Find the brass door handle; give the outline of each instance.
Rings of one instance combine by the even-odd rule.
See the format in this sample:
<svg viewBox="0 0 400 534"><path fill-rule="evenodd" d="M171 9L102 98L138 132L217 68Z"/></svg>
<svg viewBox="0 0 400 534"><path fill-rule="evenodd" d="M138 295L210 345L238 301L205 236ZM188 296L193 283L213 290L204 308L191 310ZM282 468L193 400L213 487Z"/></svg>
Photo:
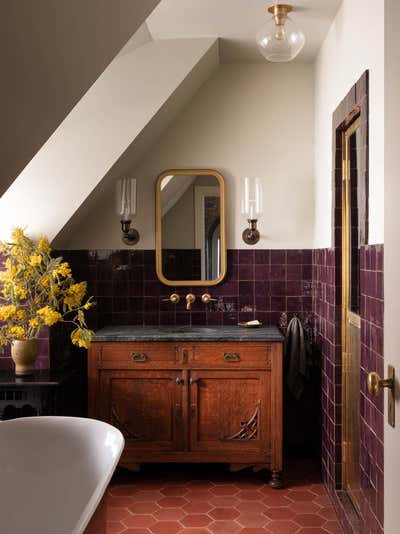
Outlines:
<svg viewBox="0 0 400 534"><path fill-rule="evenodd" d="M148 358L147 354L143 353L137 353L133 352L130 356L133 361L136 362L145 362L149 359Z"/></svg>
<svg viewBox="0 0 400 534"><path fill-rule="evenodd" d="M184 380L183 378L177 377L175 381L177 385L182 385L184 384Z"/></svg>
<svg viewBox="0 0 400 534"><path fill-rule="evenodd" d="M199 382L199 378L190 378L190 383L191 385L195 384Z"/></svg>
<svg viewBox="0 0 400 534"><path fill-rule="evenodd" d="M394 378L382 379L377 372L373 371L368 374L367 384L369 393L375 396L379 395L383 388L388 388L392 390L394 387Z"/></svg>

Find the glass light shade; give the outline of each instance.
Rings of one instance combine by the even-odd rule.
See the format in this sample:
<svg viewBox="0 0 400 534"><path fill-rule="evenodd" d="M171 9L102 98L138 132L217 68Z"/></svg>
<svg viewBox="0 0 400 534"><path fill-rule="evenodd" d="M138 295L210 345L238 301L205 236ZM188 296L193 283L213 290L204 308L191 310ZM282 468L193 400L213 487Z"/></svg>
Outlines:
<svg viewBox="0 0 400 534"><path fill-rule="evenodd" d="M242 216L248 219L258 219L262 215L263 207L263 193L261 180L257 177L253 178L245 177L242 184L242 201L241 210Z"/></svg>
<svg viewBox="0 0 400 534"><path fill-rule="evenodd" d="M303 33L288 16L283 25L277 25L274 16L259 31L256 36L256 42L261 53L268 61L275 62L287 62L292 60L299 54L305 43L305 37Z"/></svg>
<svg viewBox="0 0 400 534"><path fill-rule="evenodd" d="M126 221L130 220L136 213L136 179L130 178L122 178L117 181L116 188L116 211L121 221Z"/></svg>

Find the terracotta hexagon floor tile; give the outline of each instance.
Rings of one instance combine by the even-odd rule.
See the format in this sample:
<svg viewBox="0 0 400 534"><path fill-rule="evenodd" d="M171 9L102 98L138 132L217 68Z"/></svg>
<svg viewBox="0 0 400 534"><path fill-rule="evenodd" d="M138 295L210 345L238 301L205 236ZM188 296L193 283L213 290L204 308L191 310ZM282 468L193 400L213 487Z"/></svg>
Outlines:
<svg viewBox="0 0 400 534"><path fill-rule="evenodd" d="M123 534L150 534L150 530L142 528L129 528L125 530L124 529ZM108 532L106 533L108 534Z"/></svg>
<svg viewBox="0 0 400 534"><path fill-rule="evenodd" d="M296 502L299 501L313 501L318 497L314 494L309 491L296 490L292 490L288 495L288 498Z"/></svg>
<svg viewBox="0 0 400 534"><path fill-rule="evenodd" d="M133 495L133 501L135 502L146 501L150 502L152 501L156 501L162 497L162 495L159 491L151 490L139 490L138 492Z"/></svg>
<svg viewBox="0 0 400 534"><path fill-rule="evenodd" d="M259 528L255 527L255 528L250 527L246 527L240 530L240 534L265 534L271 532L264 527Z"/></svg>
<svg viewBox="0 0 400 534"><path fill-rule="evenodd" d="M156 521L152 515L146 514L135 514L125 518L122 522L126 527L131 528L147 528L156 523Z"/></svg>
<svg viewBox="0 0 400 534"><path fill-rule="evenodd" d="M326 521L324 518L319 516L320 515L312 514L300 514L296 515L295 520L298 524L304 527L321 527Z"/></svg>
<svg viewBox="0 0 400 534"><path fill-rule="evenodd" d="M240 490L233 485L220 485L212 488L211 487L210 493L211 491L214 495L221 496L234 495L238 493L239 491Z"/></svg>
<svg viewBox="0 0 400 534"><path fill-rule="evenodd" d="M207 490L213 487L214 485L211 481L201 480L195 480L188 482L186 486L189 489L198 489Z"/></svg>
<svg viewBox="0 0 400 534"><path fill-rule="evenodd" d="M119 522L107 522L106 529L106 533L109 534L120 534L127 529Z"/></svg>
<svg viewBox="0 0 400 534"><path fill-rule="evenodd" d="M209 512L209 516L210 516L215 520L228 520L237 518L240 514L240 513L237 509L230 507L217 507L219 508L215 508Z"/></svg>
<svg viewBox="0 0 400 534"><path fill-rule="evenodd" d="M175 534L182 530L182 526L177 522L161 521L150 527L150 531L155 534Z"/></svg>
<svg viewBox="0 0 400 534"><path fill-rule="evenodd" d="M198 528L185 528L182 532L185 534L210 534L210 532L208 529Z"/></svg>
<svg viewBox="0 0 400 534"><path fill-rule="evenodd" d="M271 520L286 519L292 519L296 516L295 512L288 507L272 507L267 509L267 510L263 512L264 515Z"/></svg>
<svg viewBox="0 0 400 534"><path fill-rule="evenodd" d="M333 520L337 519L337 518L336 514L332 506L326 507L321 508L318 514L326 520Z"/></svg>
<svg viewBox="0 0 400 534"><path fill-rule="evenodd" d="M209 502L215 507L230 507L230 506L234 507L240 503L240 501L235 497L228 496L226 497L222 496L220 497L216 497L210 498L208 502Z"/></svg>
<svg viewBox="0 0 400 534"><path fill-rule="evenodd" d="M127 517L131 516L127 508L117 507L113 507L115 508L107 508L107 521L112 522L116 522L121 521Z"/></svg>
<svg viewBox="0 0 400 534"><path fill-rule="evenodd" d="M158 520L159 521L177 521L181 519L186 515L185 511L181 508L165 508L167 509L163 509L159 510L152 514L154 518Z"/></svg>
<svg viewBox="0 0 400 534"><path fill-rule="evenodd" d="M320 495L316 497L312 500L317 504L318 504L323 507L329 507L331 506L331 502L329 497L326 495Z"/></svg>
<svg viewBox="0 0 400 534"><path fill-rule="evenodd" d="M302 527L298 532L298 534L327 534L327 532L324 528L320 527Z"/></svg>
<svg viewBox="0 0 400 534"><path fill-rule="evenodd" d="M259 491L255 490L242 490L235 496L241 500L247 501L252 500L260 500L264 497L263 496Z"/></svg>
<svg viewBox="0 0 400 534"><path fill-rule="evenodd" d="M151 514L156 511L160 509L156 502L152 501L139 501L141 502L136 502L128 506L128 510L133 514Z"/></svg>
<svg viewBox="0 0 400 534"><path fill-rule="evenodd" d="M182 519L181 522L185 527L204 527L208 525L208 524L212 522L212 520L208 515L204 514L189 514Z"/></svg>
<svg viewBox="0 0 400 534"><path fill-rule="evenodd" d="M314 502L308 502L310 501L304 502L299 501L301 502L290 503L290 509L292 510L296 513L317 513L322 509L319 505Z"/></svg>
<svg viewBox="0 0 400 534"><path fill-rule="evenodd" d="M110 495L117 496L130 496L138 492L138 488L134 485L119 485L117 486L111 486L110 489Z"/></svg>
<svg viewBox="0 0 400 534"><path fill-rule="evenodd" d="M250 513L244 513L239 515L239 517L235 520L243 527L262 527L266 525L269 521L265 516L261 514L254 513L248 512Z"/></svg>
<svg viewBox="0 0 400 534"><path fill-rule="evenodd" d="M201 501L197 501L193 502L189 502L189 503L184 505L182 509L188 514L191 513L206 513L210 511L213 507L209 502Z"/></svg>
<svg viewBox="0 0 400 534"><path fill-rule="evenodd" d="M184 486L168 486L170 487L165 487L161 489L161 493L166 496L181 496L188 492L188 488Z"/></svg>
<svg viewBox="0 0 400 534"><path fill-rule="evenodd" d="M159 506L163 508L177 508L182 507L189 502L185 499L181 497L165 497L157 501Z"/></svg>
<svg viewBox="0 0 400 534"><path fill-rule="evenodd" d="M274 520L267 524L268 530L275 534L295 534L299 529L299 525L298 525L292 521L288 520Z"/></svg>
<svg viewBox="0 0 400 534"><path fill-rule="evenodd" d="M260 501L244 501L234 507L240 512L243 513L253 512L254 513L262 513L266 511L267 510L267 506Z"/></svg>
<svg viewBox="0 0 400 534"><path fill-rule="evenodd" d="M210 499L213 495L210 491L201 489L189 489L189 491L185 494L185 498L189 501L206 501Z"/></svg>
<svg viewBox="0 0 400 534"><path fill-rule="evenodd" d="M108 495L106 498L106 506L109 507L129 507L133 502L133 500L131 496L116 496Z"/></svg>
<svg viewBox="0 0 400 534"><path fill-rule="evenodd" d="M289 500L287 496L283 494L276 492L272 495L269 495L262 499L262 503L269 507L275 507L288 506L294 503L292 502L294 501Z"/></svg>
<svg viewBox="0 0 400 534"><path fill-rule="evenodd" d="M343 534L343 530L340 525L338 521L328 521L324 524L323 528L330 534Z"/></svg>
<svg viewBox="0 0 400 534"><path fill-rule="evenodd" d="M215 534L234 534L241 531L242 527L236 522L231 520L225 521L216 521L208 525L208 529Z"/></svg>

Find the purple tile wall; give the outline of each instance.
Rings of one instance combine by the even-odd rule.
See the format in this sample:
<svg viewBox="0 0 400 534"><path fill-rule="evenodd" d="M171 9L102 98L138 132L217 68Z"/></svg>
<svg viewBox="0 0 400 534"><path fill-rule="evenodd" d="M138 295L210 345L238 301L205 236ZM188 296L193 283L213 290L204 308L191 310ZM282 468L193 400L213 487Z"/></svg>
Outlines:
<svg viewBox="0 0 400 534"><path fill-rule="evenodd" d="M360 528L363 533L383 533L383 396L374 399L367 393L366 380L369 371L377 370L383 377L384 373L383 350L383 245L361 246L360 257L361 308L361 334L360 409L361 415L360 430L361 506ZM313 251L313 304L315 337L322 350L323 360L322 387L322 403L323 415L322 460L324 480L333 499L346 532L357 532L357 519L351 509L344 503L339 491L341 487L342 457L341 445L342 435L342 358L341 335L341 270L337 263L337 255L334 248Z"/></svg>
<svg viewBox="0 0 400 534"><path fill-rule="evenodd" d="M98 305L90 315L91 326L96 329L109 324L177 325L227 325L255 318L266 324L280 324L284 327L292 315L296 313L307 321L312 321L312 250L228 250L227 276L222 283L208 290L218 301L205 305L198 298L190 311L185 310L184 296L191 290L199 297L208 288L168 287L158 281L155 271L155 250L134 250L130 251L100 250L96 251L58 251L72 266L77 279L88 280L88 291L95 296ZM177 291L183 298L177 306L162 300Z"/></svg>
<svg viewBox="0 0 400 534"><path fill-rule="evenodd" d="M41 332L39 338L38 354L38 358L36 362L36 367L39 369L47 369L49 366L49 335L48 328L44 328ZM0 369L14 369L14 364L11 358L10 349L7 345L4 349L4 353L0 353ZM3 255L0 254L0 270L4 270L4 263L5 259Z"/></svg>

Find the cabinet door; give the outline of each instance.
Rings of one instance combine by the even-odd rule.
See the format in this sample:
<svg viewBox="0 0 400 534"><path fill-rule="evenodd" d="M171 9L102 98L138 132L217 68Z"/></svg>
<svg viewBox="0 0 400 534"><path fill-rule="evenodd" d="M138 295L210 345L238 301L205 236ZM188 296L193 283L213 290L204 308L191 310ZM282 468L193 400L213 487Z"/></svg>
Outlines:
<svg viewBox="0 0 400 534"><path fill-rule="evenodd" d="M219 371L192 371L190 382L190 442L192 451L209 451L225 453L240 452L250 452L269 453L271 448L270 421L270 373L265 371Z"/></svg>
<svg viewBox="0 0 400 534"><path fill-rule="evenodd" d="M181 371L158 370L126 371L101 370L100 375L100 386L98 392L99 417L115 426L124 434L127 450L164 451L180 450L182 446L183 431L182 414L183 384Z"/></svg>

